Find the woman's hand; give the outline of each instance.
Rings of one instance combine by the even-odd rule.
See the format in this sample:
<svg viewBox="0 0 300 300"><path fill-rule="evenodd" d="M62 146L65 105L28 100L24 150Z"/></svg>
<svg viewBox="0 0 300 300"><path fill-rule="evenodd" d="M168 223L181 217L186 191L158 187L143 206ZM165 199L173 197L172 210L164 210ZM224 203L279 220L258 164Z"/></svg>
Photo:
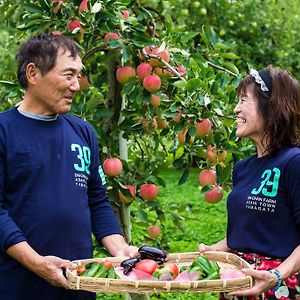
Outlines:
<svg viewBox="0 0 300 300"><path fill-rule="evenodd" d="M203 243L200 243L198 246L198 248L199 252L214 251L221 251L230 252L231 250L227 245L227 238L225 237L224 239L220 241L213 245L210 245L210 246Z"/></svg>
<svg viewBox="0 0 300 300"><path fill-rule="evenodd" d="M242 272L245 274L253 277L255 281L254 282L254 286L250 288L243 290L229 293L230 296L251 296L258 295L270 289L275 287L278 281L278 279L276 275L268 271L263 270L247 269L242 269Z"/></svg>

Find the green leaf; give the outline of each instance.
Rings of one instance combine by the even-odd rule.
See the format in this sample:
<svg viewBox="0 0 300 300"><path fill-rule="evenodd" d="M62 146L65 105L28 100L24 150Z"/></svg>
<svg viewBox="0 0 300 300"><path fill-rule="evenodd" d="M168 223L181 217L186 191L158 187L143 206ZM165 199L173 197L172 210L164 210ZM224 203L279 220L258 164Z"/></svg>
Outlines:
<svg viewBox="0 0 300 300"><path fill-rule="evenodd" d="M138 206L137 209L138 216L143 222L147 222L148 218L148 216L146 212L139 207L141 206Z"/></svg>
<svg viewBox="0 0 300 300"><path fill-rule="evenodd" d="M182 80L179 80L175 82L172 84L176 87L183 89L185 88L187 83L186 82Z"/></svg>
<svg viewBox="0 0 300 300"><path fill-rule="evenodd" d="M113 116L113 111L107 108L101 108L97 113L98 116L105 118L109 118Z"/></svg>
<svg viewBox="0 0 300 300"><path fill-rule="evenodd" d="M192 78L194 79L190 79L187 83L186 88L188 92L192 92L198 89L201 82L202 81L198 78Z"/></svg>
<svg viewBox="0 0 300 300"><path fill-rule="evenodd" d="M189 175L189 169L187 169L189 168L185 169L178 182L178 185L184 184L187 180Z"/></svg>
<svg viewBox="0 0 300 300"><path fill-rule="evenodd" d="M123 44L122 52L122 56L123 60L125 63L129 61L130 57L130 50L128 46L124 45Z"/></svg>
<svg viewBox="0 0 300 300"><path fill-rule="evenodd" d="M220 56L222 56L222 58L233 60L240 59L240 56L238 56L234 53L224 53Z"/></svg>
<svg viewBox="0 0 300 300"><path fill-rule="evenodd" d="M33 13L43 13L43 9L39 6L35 4L29 3L25 4L24 3L23 7L25 10Z"/></svg>
<svg viewBox="0 0 300 300"><path fill-rule="evenodd" d="M184 34L181 38L181 42L184 44L186 44L189 40L193 38L199 34L199 32L190 32L186 34Z"/></svg>
<svg viewBox="0 0 300 300"><path fill-rule="evenodd" d="M182 158L175 159L173 162L173 167L175 168L179 168L185 165L185 162L183 158L181 157Z"/></svg>

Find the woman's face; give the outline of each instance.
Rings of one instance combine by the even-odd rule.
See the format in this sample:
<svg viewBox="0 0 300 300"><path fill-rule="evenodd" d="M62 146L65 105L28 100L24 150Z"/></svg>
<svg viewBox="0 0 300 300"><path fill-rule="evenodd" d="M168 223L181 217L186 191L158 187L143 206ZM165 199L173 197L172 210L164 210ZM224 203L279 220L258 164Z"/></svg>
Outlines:
<svg viewBox="0 0 300 300"><path fill-rule="evenodd" d="M263 134L263 129L264 123L261 115L258 111L258 107L257 103L258 99L255 98L253 90L254 85L249 85L246 91L246 95L239 97L239 101L234 110L236 117L237 128L236 131L236 136L241 137L246 137L252 139L256 143L261 143L262 138Z"/></svg>

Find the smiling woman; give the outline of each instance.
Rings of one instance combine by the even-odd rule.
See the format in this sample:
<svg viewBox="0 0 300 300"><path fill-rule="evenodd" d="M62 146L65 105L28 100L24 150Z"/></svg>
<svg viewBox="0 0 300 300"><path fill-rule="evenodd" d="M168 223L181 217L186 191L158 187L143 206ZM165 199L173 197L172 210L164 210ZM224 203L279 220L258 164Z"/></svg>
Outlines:
<svg viewBox="0 0 300 300"><path fill-rule="evenodd" d="M255 284L252 288L242 291L231 293L232 296L246 296L261 295L255 299L274 300L284 296L288 299L295 299L299 297L300 245L300 179L299 175L300 163L300 85L286 70L269 68L258 71L251 70L250 75L243 79L238 86L239 102L234 109L237 119L236 136L249 138L256 144L257 154L251 157L238 162L234 167L233 174L233 187L227 202L228 217L227 236L222 240L211 246L199 244L199 251L227 251L234 252L245 259L254 266L253 270L244 270L245 274L253 276L255 280Z"/></svg>

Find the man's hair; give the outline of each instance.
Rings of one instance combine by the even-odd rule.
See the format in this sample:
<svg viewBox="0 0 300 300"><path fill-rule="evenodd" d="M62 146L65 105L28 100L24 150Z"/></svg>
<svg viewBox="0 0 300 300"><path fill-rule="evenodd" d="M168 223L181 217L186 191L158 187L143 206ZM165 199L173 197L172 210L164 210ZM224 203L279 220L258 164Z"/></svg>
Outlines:
<svg viewBox="0 0 300 300"><path fill-rule="evenodd" d="M285 146L300 146L300 86L298 81L286 70L278 70L270 67L266 69L272 80L272 92L262 91L261 86L257 84L252 76L245 77L240 83L237 90L239 96L241 97L245 95L250 85L253 86L254 95L258 102L257 105L259 114L261 115L264 123L264 130L263 141L266 146L266 152L271 155L274 154Z"/></svg>
<svg viewBox="0 0 300 300"><path fill-rule="evenodd" d="M62 35L55 35L51 33L44 33L33 37L29 38L20 48L16 56L18 63L18 80L22 88L27 89L28 83L26 73L26 69L28 64L33 63L40 70L42 75L46 75L49 71L53 69L55 65L59 49L61 49L65 52L69 50L71 57L75 58L80 55L80 51L74 41Z"/></svg>

